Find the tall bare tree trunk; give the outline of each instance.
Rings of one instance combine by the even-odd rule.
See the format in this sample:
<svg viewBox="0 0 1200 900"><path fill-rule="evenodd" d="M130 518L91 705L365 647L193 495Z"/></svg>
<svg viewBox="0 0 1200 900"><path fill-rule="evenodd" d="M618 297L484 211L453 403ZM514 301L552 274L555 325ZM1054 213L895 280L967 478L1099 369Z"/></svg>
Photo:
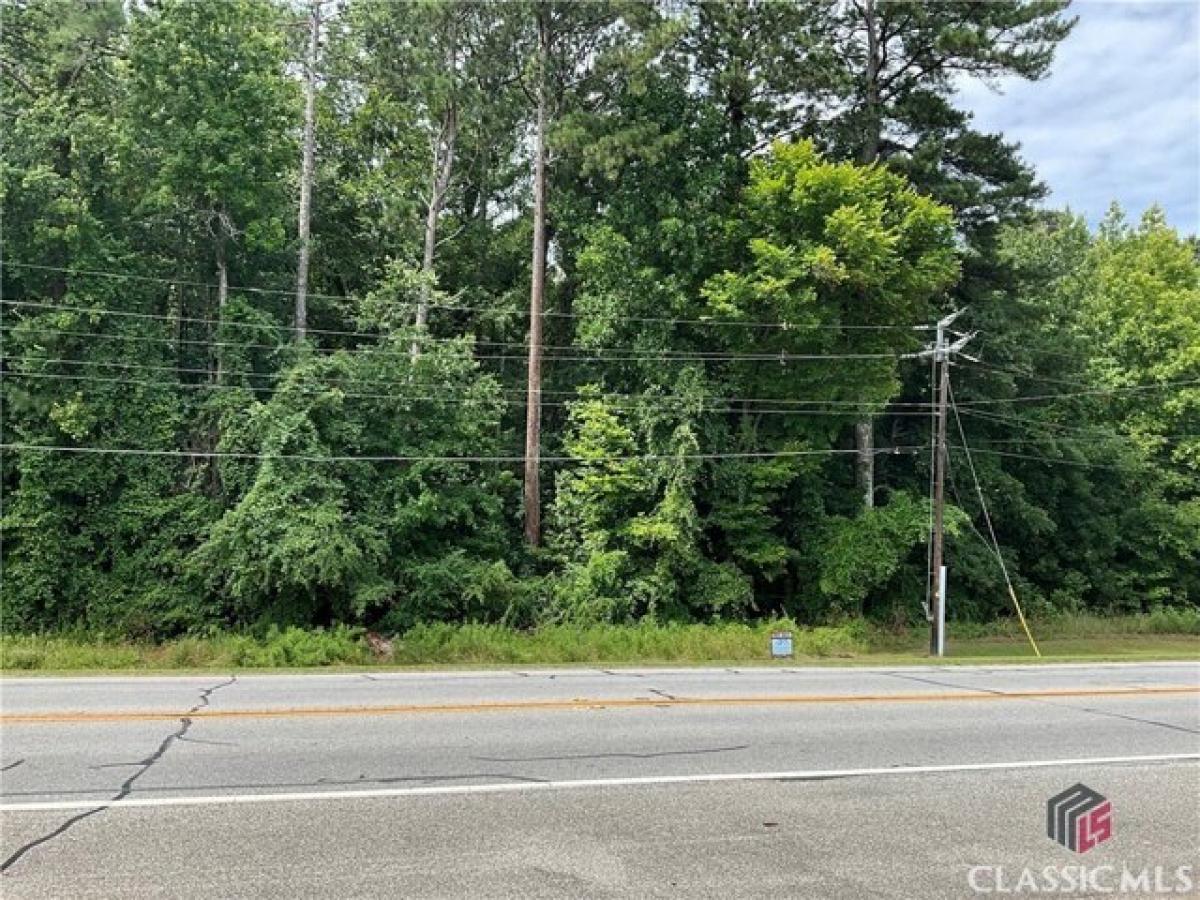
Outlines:
<svg viewBox="0 0 1200 900"><path fill-rule="evenodd" d="M221 327L229 294L227 251L227 233L225 229L229 221L223 213L218 213L219 229L216 238L217 304L215 342L213 349L213 368L214 386L219 391L224 382L224 349L221 345ZM222 490L222 481L219 467L215 459L210 459L205 469L205 487L211 497L218 497ZM208 423L207 432L200 438L201 448L207 451L215 450L219 446L220 436L220 416L214 414Z"/></svg>
<svg viewBox="0 0 1200 900"><path fill-rule="evenodd" d="M178 303L174 325L175 355L179 365L187 365L184 361L184 353L185 321L188 317L188 312L186 300L186 287L182 282L182 276L173 287L174 294L178 299Z"/></svg>
<svg viewBox="0 0 1200 900"><path fill-rule="evenodd" d="M865 106L866 118L863 143L860 149L860 160L865 166L877 161L879 155L881 138L881 119L879 83L880 49L876 13L875 0L862 0L861 11L866 29L867 51L867 69L865 75Z"/></svg>
<svg viewBox="0 0 1200 900"><path fill-rule="evenodd" d="M875 0L862 0L861 10L867 34L866 109L866 125L863 143L860 149L860 160L866 166L878 161L882 134L879 87L879 57L880 51L877 28ZM863 495L864 507L871 508L874 504L874 465L873 420L868 417L855 423L856 475L857 484Z"/></svg>
<svg viewBox="0 0 1200 900"><path fill-rule="evenodd" d="M542 12L538 14L539 60L536 99L537 112L533 187L534 191L532 266L531 286L524 486L525 539L530 546L539 546L541 538L540 499L540 472L541 377L546 254L546 131L547 124L546 63L549 50L549 27Z"/></svg>
<svg viewBox="0 0 1200 900"><path fill-rule="evenodd" d="M220 324L222 320L228 297L228 267L226 253L225 238L222 236L217 239L216 250L217 284L217 329L216 340L219 344L215 348L215 377L217 385L222 382L223 370L223 354L222 349L219 345L220 339Z"/></svg>
<svg viewBox="0 0 1200 900"><path fill-rule="evenodd" d="M299 245L298 250L295 307L295 336L297 343L304 340L307 328L307 301L310 252L311 204L314 175L316 82L321 20L321 0L310 0L309 19L309 40L306 63L307 67L305 87L305 110L298 224Z"/></svg>
<svg viewBox="0 0 1200 900"><path fill-rule="evenodd" d="M426 329L430 304L431 282L434 268L439 218L445 206L455 159L458 131L457 109L452 102L446 110L439 135L432 142L432 159L430 193L425 224L421 272L428 276L422 287L415 317L415 324L419 333L412 343L411 354L414 359L420 354L420 334Z"/></svg>
<svg viewBox="0 0 1200 900"><path fill-rule="evenodd" d="M229 290L228 279L228 268L226 254L225 242L223 238L217 245L217 258L216 263L218 280L217 289L217 296L218 314L222 313L227 303Z"/></svg>
<svg viewBox="0 0 1200 900"><path fill-rule="evenodd" d="M870 417L855 423L857 485L863 493L863 502L866 509L874 506L874 462L873 421Z"/></svg>

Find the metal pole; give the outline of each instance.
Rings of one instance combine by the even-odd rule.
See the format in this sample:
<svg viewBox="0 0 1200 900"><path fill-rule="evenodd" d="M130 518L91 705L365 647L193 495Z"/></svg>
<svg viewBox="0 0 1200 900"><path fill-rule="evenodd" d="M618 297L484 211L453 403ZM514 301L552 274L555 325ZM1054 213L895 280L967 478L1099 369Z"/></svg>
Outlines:
<svg viewBox="0 0 1200 900"><path fill-rule="evenodd" d="M941 367L937 403L937 432L934 449L935 467L933 540L931 574L934 579L931 616L930 655L943 656L944 642L942 632L944 625L943 541L944 535L944 490L949 359L946 350L943 328L939 322L937 347L935 356Z"/></svg>
<svg viewBox="0 0 1200 900"><path fill-rule="evenodd" d="M947 566L941 565L938 577L940 602L938 606L938 616L937 620L938 630L938 640L936 656L941 657L945 655L946 632L945 625L947 601L946 589L947 585Z"/></svg>

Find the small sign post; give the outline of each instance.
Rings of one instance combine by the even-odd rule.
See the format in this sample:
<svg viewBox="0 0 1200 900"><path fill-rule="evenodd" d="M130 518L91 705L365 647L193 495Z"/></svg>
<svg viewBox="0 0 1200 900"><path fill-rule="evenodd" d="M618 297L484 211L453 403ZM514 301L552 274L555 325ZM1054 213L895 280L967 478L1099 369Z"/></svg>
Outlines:
<svg viewBox="0 0 1200 900"><path fill-rule="evenodd" d="M947 566L941 565L939 572L939 602L937 606L938 619L937 625L936 657L943 657L945 653L945 629L947 598Z"/></svg>
<svg viewBox="0 0 1200 900"><path fill-rule="evenodd" d="M791 658L794 654L794 648L792 631L777 631L772 633L771 638L771 654L772 658Z"/></svg>

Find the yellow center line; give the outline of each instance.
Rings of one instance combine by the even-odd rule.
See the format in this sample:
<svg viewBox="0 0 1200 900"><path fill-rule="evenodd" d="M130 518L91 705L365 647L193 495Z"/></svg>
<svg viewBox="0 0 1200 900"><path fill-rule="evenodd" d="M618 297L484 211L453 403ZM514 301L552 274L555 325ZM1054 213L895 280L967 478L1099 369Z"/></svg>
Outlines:
<svg viewBox="0 0 1200 900"><path fill-rule="evenodd" d="M204 709L196 711L96 711L0 714L0 725L175 720L186 717L193 719L253 719L366 716L442 713L461 714L490 712L582 710L673 707L680 706L741 706L985 701L1085 697L1107 697L1200 694L1200 685L1167 685L1158 687L1053 689L996 692L979 690L965 691L845 695L831 694L739 696L722 697L584 698L545 700L485 701L476 703L226 709Z"/></svg>

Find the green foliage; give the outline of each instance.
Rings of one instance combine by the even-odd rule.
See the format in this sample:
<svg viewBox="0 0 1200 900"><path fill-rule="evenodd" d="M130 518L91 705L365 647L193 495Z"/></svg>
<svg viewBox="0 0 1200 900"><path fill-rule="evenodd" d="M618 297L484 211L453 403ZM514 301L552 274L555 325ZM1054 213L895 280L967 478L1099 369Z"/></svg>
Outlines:
<svg viewBox="0 0 1200 900"><path fill-rule="evenodd" d="M1165 226L1158 211L1149 212L1138 227L1129 226L1116 210L1093 236L1080 221L1057 215L1003 235L1001 258L1015 273L1019 317L1011 337L998 329L995 342L998 364L986 382L968 385L967 390L1001 398L1015 394L1068 394L1055 402L992 404L981 419L964 419L979 436L981 478L996 489L993 511L1013 569L1026 578L1025 590L1034 605L1049 610L1145 610L1158 603L1189 604L1197 597L1196 474L1188 459L1197 423L1193 387L1164 385L1200 378L1193 349L1197 342L1195 311L1200 268L1189 242ZM971 595L1003 596L997 585L981 591L980 569L991 565L983 558L967 575ZM1008 459L990 454L999 449L1019 455ZM974 616L987 617L987 607L971 611ZM1025 456L1062 464L1046 466Z"/></svg>
<svg viewBox="0 0 1200 900"><path fill-rule="evenodd" d="M1200 436L1200 369L1200 268L1194 243L1185 240L1167 225L1161 209L1149 209L1136 227L1127 224L1119 208L1112 209L1083 265L1085 270L1081 311L1088 325L1088 337L1098 342L1102 351L1091 366L1098 384L1115 387L1191 381L1160 404L1142 402L1137 396L1123 402L1119 413L1139 447L1152 455L1169 471L1173 488L1194 489L1200 482Z"/></svg>
<svg viewBox="0 0 1200 900"><path fill-rule="evenodd" d="M432 347L415 359L407 351L407 332L400 332L377 348L300 359L268 402L253 404L249 428L225 445L231 451L263 454L247 490L214 526L192 563L223 602L216 612L230 621L372 621L384 616L395 626L425 619L469 616L472 597L478 612L495 613L497 586L495 563L503 564L506 527L502 517L505 494L511 496L512 480L502 472L481 479L461 457L494 455L499 451L500 411L495 381L479 373L466 342ZM354 385L420 383L427 395L360 393ZM353 462L354 457L376 458L378 462ZM323 461L331 457L347 460L340 464Z"/></svg>
<svg viewBox="0 0 1200 900"><path fill-rule="evenodd" d="M818 585L834 612L844 614L861 614L861 604L871 591L887 583L905 557L916 547L929 539L929 503L918 501L903 491L890 495L887 505L862 510L855 518L829 517L819 542L820 575ZM953 536L962 520L952 515L947 518L947 530Z"/></svg>
<svg viewBox="0 0 1200 900"><path fill-rule="evenodd" d="M101 652L40 638L5 646L15 665L271 665L367 662L357 628L404 634L398 661L752 658L772 617L823 627L845 615L889 622L909 638L926 589L928 397L925 367L905 358L925 337L911 328L964 304L984 362L953 370L964 434L951 425L950 616L959 628L1012 615L962 449L966 441L1018 595L1043 620L1138 611L1187 617L1200 596L1200 392L1197 246L1153 210L1133 225L1116 212L1095 232L1066 214L1028 212L1043 190L1005 136L977 134L954 98L955 76L1041 78L1071 25L1060 2L849 3L376 3L328 4L319 65L307 338L292 334L303 44L285 0L28 2L6 4L0 39L3 366L0 470L4 631L102 634L117 642ZM531 236L530 145L538 84L547 96L549 258L542 442L546 547L521 544L518 470L523 457ZM869 415L877 446L875 507L866 509L852 469L853 425ZM802 631L805 653L851 653L881 633L857 624Z"/></svg>
<svg viewBox="0 0 1200 900"><path fill-rule="evenodd" d="M523 631L499 625L435 623L417 625L392 642L390 654L373 654L361 630L348 628L318 629L272 628L259 633L218 633L186 637L160 644L114 642L99 635L80 633L53 636L8 634L0 636L0 671L145 670L365 666L620 664L768 663L771 632L791 630L796 658L808 662L921 662L928 628L885 630L857 618L830 626L806 627L785 619L755 623L682 624L644 621L621 625L552 625ZM1032 623L1044 652L1063 658L1197 658L1200 615L1196 610L1162 609L1143 615L1122 617L1060 616ZM1019 625L1007 619L997 623L953 623L950 628L951 658L1026 661L1030 653Z"/></svg>
<svg viewBox="0 0 1200 900"><path fill-rule="evenodd" d="M287 62L283 10L269 0L226 0L212 7L183 0L169 0L139 12L131 21L129 45L130 103L137 130L131 152L145 156L136 163L152 175L141 204L143 214L197 216L197 224L221 241L241 234L250 248L273 249L284 241L281 174L297 155L288 134L298 108L298 92L283 70Z"/></svg>
<svg viewBox="0 0 1200 900"><path fill-rule="evenodd" d="M879 407L898 392L897 365L895 359L868 359L874 353L884 357L911 346L909 335L854 330L872 322L922 321L933 313L935 300L955 279L958 267L950 211L917 194L902 179L882 168L867 168L824 160L810 143L776 144L769 155L753 161L745 202L735 226L749 241L742 268L715 275L701 288L712 316L736 321L780 323L766 335L747 329L733 329L725 338L731 351L763 353L836 355L852 349L860 357L853 367L826 363L798 364L781 373L762 374L762 367L749 367L741 382L749 396L797 396L859 402L867 409Z"/></svg>
<svg viewBox="0 0 1200 900"><path fill-rule="evenodd" d="M634 617L700 614L736 604L736 597L716 575L700 548L700 522L693 498L698 465L687 456L697 450L694 437L685 425L671 433L662 458L632 459L645 441L662 450L651 434L640 438L622 414L594 391L584 391L586 398L572 405L564 449L573 463L558 476L552 517L550 545L564 563L561 575L551 581L551 621L603 622L624 621ZM723 588L717 594L708 593L711 587Z"/></svg>
<svg viewBox="0 0 1200 900"><path fill-rule="evenodd" d="M31 670L150 669L303 667L365 664L373 659L358 630L339 626L328 630L291 628L282 629L272 626L259 635L223 633L182 637L160 645L109 641L102 635L83 633L54 636L0 636L0 669Z"/></svg>

